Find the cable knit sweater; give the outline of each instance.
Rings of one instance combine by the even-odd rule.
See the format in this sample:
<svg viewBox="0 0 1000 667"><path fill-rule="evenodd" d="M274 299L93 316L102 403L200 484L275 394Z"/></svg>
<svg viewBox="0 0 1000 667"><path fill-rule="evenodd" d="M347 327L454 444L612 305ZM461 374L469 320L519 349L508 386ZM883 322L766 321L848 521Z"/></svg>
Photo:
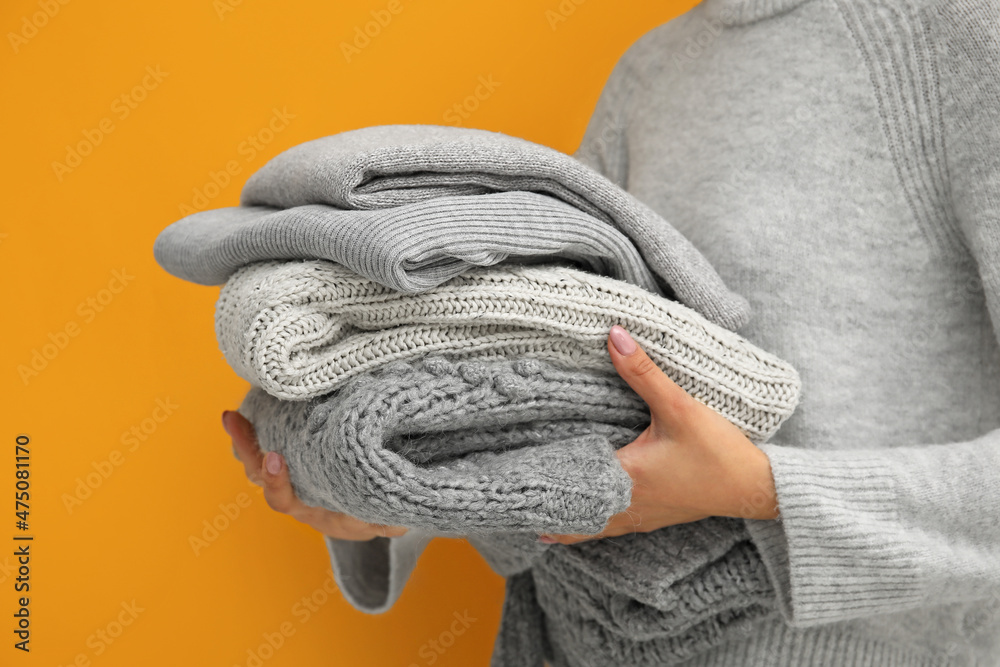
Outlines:
<svg viewBox="0 0 1000 667"><path fill-rule="evenodd" d="M749 299L754 317L737 332L795 365L803 379L802 404L771 441L761 446L771 460L782 520L745 522L778 591L780 617L756 622L750 632L682 663L686 667L1000 665L1000 88L1000 10L997 0L706 0L699 7L643 36L625 53L608 80L576 156L636 195L682 231L708 258L726 282ZM405 537L350 544L326 538L341 563L380 562L391 565L378 577L342 572L374 604L393 600L406 576L422 537ZM554 646L557 667L571 667L575 647Z"/></svg>
<svg viewBox="0 0 1000 667"><path fill-rule="evenodd" d="M649 423L648 407L613 370L606 353L606 332L614 321L625 324L644 349L681 387L738 426L756 444L772 436L795 408L801 384L793 368L687 307L624 282L563 265L478 267L417 295L400 294L331 261L263 261L238 270L222 289L216 309L219 342L231 365L255 386L239 409L255 425L261 447L284 455L296 495L305 502L377 523L406 526L425 535L468 535L496 572L508 578L503 617L491 664L495 667L539 667L554 645L572 645L573 665L670 665L748 631L756 620L775 614L774 589L742 523L732 519L705 521L571 547L548 547L536 541L537 532L596 533L629 504L633 484L614 457L614 449L634 440ZM350 558L348 547L330 552L337 582L354 606L370 611L370 598L354 584L384 570L385 559ZM424 543L396 539L389 563L411 567Z"/></svg>
<svg viewBox="0 0 1000 667"><path fill-rule="evenodd" d="M498 667L528 667L553 654L538 619L543 609L555 632L585 648L587 664L676 662L716 644L775 610L773 587L744 529L717 531L714 522L634 538L635 546L578 575L569 550L554 550L543 571L531 569L533 549L518 548L504 530L528 531L527 546L537 548L533 531L596 532L628 504L631 484L608 445L624 445L639 433L612 422L623 414L634 424L637 399L614 373L606 352L606 332L614 322L624 323L663 369L688 391L760 442L772 434L797 403L800 382L792 367L730 331L747 317L746 300L726 287L704 257L664 219L599 173L564 153L500 133L435 126L375 126L309 142L278 155L245 184L240 207L191 216L162 232L154 250L165 268L194 281L217 275L227 279L217 306L217 334L226 358L243 377L286 401L253 391L244 405L266 449L285 448L296 489L304 500L381 522L468 534L496 571L509 575L503 625L492 663ZM534 263L587 258L553 249L551 243L618 230L634 241L672 299L635 284L567 266L519 266L521 260L493 268L437 264L456 248L444 226L475 252L479 238L468 217L496 219L498 196L507 215L512 199L536 192L528 218L544 208L539 236L525 239L506 231L502 242L524 243ZM338 584L359 608L391 605L425 541L419 534L393 541L386 552L329 542ZM516 359L519 371L547 358L576 369L550 383L483 365L482 359ZM426 364L413 376L397 372L427 353L476 358L452 371ZM422 241L432 260L425 266L412 243L370 246L389 231ZM424 447L431 460L411 461L393 448L414 429L428 438L421 446L403 445L410 455ZM399 277L420 279L415 295L395 290ZM435 266L460 273L435 284ZM345 384L362 390L329 398ZM298 261L244 262L291 255ZM680 552L665 564L650 554ZM544 423L521 423L533 414L551 419ZM345 259L353 268L310 256ZM481 448L452 457L449 449ZM581 227L559 225L575 215ZM618 544L579 547L580 552Z"/></svg>
<svg viewBox="0 0 1000 667"><path fill-rule="evenodd" d="M633 484L618 463L613 450L634 440L649 424L648 407L617 374L568 369L536 359L451 361L433 354L413 361L393 361L351 380L335 392L309 401L284 401L254 387L239 409L256 427L260 446L284 455L295 492L306 504L343 512L370 522L407 526L423 535L467 535L497 572L507 578L507 596L491 663L495 667L539 667L557 645L580 667L615 665L670 665L751 630L756 620L776 614L775 591L741 521L721 517L568 547L540 544L536 531L595 533L629 504ZM752 433L768 432L768 415L758 411ZM379 563L351 562L352 571L378 571ZM740 420L738 405L719 405L722 415ZM344 563L332 558L339 584L345 585ZM768 390L763 386L742 388L749 398ZM776 411L781 421L795 407L790 402Z"/></svg>

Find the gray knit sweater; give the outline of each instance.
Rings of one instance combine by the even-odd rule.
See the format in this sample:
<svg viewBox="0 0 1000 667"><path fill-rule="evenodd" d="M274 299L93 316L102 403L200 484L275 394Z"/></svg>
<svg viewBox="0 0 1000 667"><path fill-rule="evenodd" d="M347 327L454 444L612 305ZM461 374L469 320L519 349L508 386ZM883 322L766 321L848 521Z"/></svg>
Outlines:
<svg viewBox="0 0 1000 667"><path fill-rule="evenodd" d="M552 196L527 191L505 191L474 195L438 196L386 208L351 210L324 204L299 205L285 208L257 205L245 205L200 211L171 224L156 237L153 255L164 268L180 278L203 284L223 284L240 267L262 259L327 258L397 291L408 293L425 291L474 266L490 265L504 261L547 261L554 256L575 260L600 274L606 274L659 293L659 285L628 237L606 221Z"/></svg>
<svg viewBox="0 0 1000 667"><path fill-rule="evenodd" d="M326 260L263 261L239 269L222 289L216 309L220 345L231 365L255 386L239 409L255 425L260 446L284 455L296 495L307 504L347 513L370 522L406 526L425 535L466 535L498 573L508 578L504 613L491 664L495 667L540 667L552 644L573 646L572 665L671 665L749 630L755 621L776 613L774 589L742 523L732 519L698 522L617 539L550 549L536 541L537 532L596 533L629 505L633 485L612 452L635 439L650 422L646 405L615 372L606 354L606 332L615 321L623 324L663 370L692 395L737 425L755 443L767 441L794 410L801 386L795 369L685 306L623 282L562 265L477 267L421 294L401 294ZM379 596L357 585L390 568L398 580L427 542L410 536L392 541L389 554L371 560L372 546L331 540L331 558L338 584L355 607L368 611L385 610L400 590L394 585Z"/></svg>
<svg viewBox="0 0 1000 667"><path fill-rule="evenodd" d="M625 53L608 80L576 157L602 171L676 225L707 256L726 282L749 299L754 316L738 333L795 365L803 379L803 403L770 443L762 445L772 464L783 520L746 522L778 591L781 617L757 623L746 636L715 647L684 663L685 667L749 665L827 666L1000 665L1000 90L1000 9L995 0L706 0L694 10L645 35ZM349 546L327 539L332 549L357 564L377 554L398 566L383 575L353 579L374 603L399 586L413 549L395 562L382 538ZM572 643L555 647L561 667L571 665Z"/></svg>
<svg viewBox="0 0 1000 667"><path fill-rule="evenodd" d="M506 259L543 261L553 255L575 260L643 287L668 294L722 327L737 327L749 317L746 300L722 283L714 269L675 228L641 201L571 156L546 146L500 132L435 125L378 125L347 131L300 144L276 156L250 177L241 191L241 206L193 214L169 226L155 240L153 253L164 269L195 282L221 282L243 264L264 259L321 258L332 260L386 286L408 292L421 292L475 265L491 265Z"/></svg>
<svg viewBox="0 0 1000 667"><path fill-rule="evenodd" d="M641 38L616 65L577 154L671 220L707 256L726 282L749 298L754 317L738 332L795 365L803 379L803 403L764 450L771 460L783 520L747 522L779 591L783 619L761 624L749 638L711 650L686 665L847 665L1000 664L1000 89L1000 4L995 0L710 0Z"/></svg>
<svg viewBox="0 0 1000 667"><path fill-rule="evenodd" d="M433 354L413 361L393 361L351 380L331 394L308 401L282 401L255 387L244 400L239 410L255 424L261 447L284 455L295 492L306 504L343 512L371 522L406 526L423 535L467 535L497 573L507 577L506 600L491 663L492 667L538 667L559 648L562 662L584 667L615 665L656 666L674 664L751 630L756 621L777 614L774 588L742 522L718 517L652 531L569 546L540 544L537 531L595 533L629 504L633 484L612 451L634 440L649 424L648 407L617 374L564 368L538 359L450 360ZM370 603L357 597L349 575L384 570L385 560L345 562L337 550L331 554L336 577L347 598L364 610ZM764 404L767 381L740 387L746 397ZM767 418L757 411L749 437L759 443ZM725 417L742 421L737 403L717 406ZM771 407L779 422L791 413L793 402ZM403 546L414 544L412 536L392 541Z"/></svg>
<svg viewBox="0 0 1000 667"><path fill-rule="evenodd" d="M496 571L509 576L504 618L493 665L508 667L540 666L542 654L552 655L539 620L542 609L563 638L586 652L586 665L672 663L719 643L775 609L773 588L743 526L719 531L714 522L578 548L580 553L610 547L615 557L596 553L597 562L569 563L577 549L554 549L543 569L528 571L538 553L533 531L595 533L628 504L631 486L610 449L634 439L638 399L615 374L606 353L606 332L614 322L625 324L654 360L685 389L737 425L756 443L769 438L797 403L800 384L794 368L728 330L746 320L745 299L727 289L703 256L655 212L594 170L558 151L500 133L435 126L374 126L303 144L279 155L247 182L242 197L245 208L192 216L166 229L156 241L156 258L176 275L195 280L216 274L228 280L217 305L217 333L228 362L245 378L286 402L253 391L241 409L255 423L262 447L285 452L297 493L306 501L374 521L468 534ZM630 283L563 265L474 267L435 286L438 275L411 295L393 289L415 269L436 268L458 240L475 255L482 231L468 222L493 215L504 187L543 192L523 214L548 213L531 223L548 237L519 237L524 219L497 235L534 251L534 259L580 259L559 251L560 233L594 235L617 229L627 233L679 303ZM356 606L373 612L391 605L425 541L411 534L383 550L329 541L337 582ZM404 374L405 362L431 352L478 359L453 369L439 362ZM529 371L543 358L567 364L578 371ZM337 258L353 268L322 260L244 262L288 256ZM516 367L483 365L480 358L517 358ZM435 258L426 266L417 261L425 249ZM323 396L343 386L353 387L343 396ZM498 531L527 530L516 539ZM407 241L382 248L383 239ZM650 555L683 554L663 561ZM575 215L580 227L562 225Z"/></svg>

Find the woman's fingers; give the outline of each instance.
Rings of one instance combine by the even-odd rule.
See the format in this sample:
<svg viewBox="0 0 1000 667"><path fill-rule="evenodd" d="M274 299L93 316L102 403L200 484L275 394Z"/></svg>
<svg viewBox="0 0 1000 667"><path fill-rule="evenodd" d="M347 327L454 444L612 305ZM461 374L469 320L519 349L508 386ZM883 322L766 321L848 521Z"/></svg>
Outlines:
<svg viewBox="0 0 1000 667"><path fill-rule="evenodd" d="M282 457L274 451L265 453L260 449L252 424L237 412L227 411L223 413L223 425L232 438L235 450L243 465L248 478L254 483L263 487L266 503L274 510L298 517L306 507L295 495Z"/></svg>
<svg viewBox="0 0 1000 667"><path fill-rule="evenodd" d="M409 529L403 526L390 526L382 524L368 524L375 531L377 535L381 535L387 537L397 537L407 533Z"/></svg>
<svg viewBox="0 0 1000 667"><path fill-rule="evenodd" d="M625 329L618 325L614 325L609 332L607 345L611 359L618 373L647 404L654 419L667 423L673 423L684 418L694 399L662 371L646 354L631 337Z"/></svg>
<svg viewBox="0 0 1000 667"><path fill-rule="evenodd" d="M263 454L258 445L252 424L236 411L223 411L222 417L223 427L232 439L234 450L244 467L246 475L254 484L261 486L260 472L263 460Z"/></svg>
<svg viewBox="0 0 1000 667"><path fill-rule="evenodd" d="M300 501L294 493L283 457L272 451L263 456L260 475L263 482L264 496L267 503L273 510L287 514L301 520L304 510L307 506Z"/></svg>
<svg viewBox="0 0 1000 667"><path fill-rule="evenodd" d="M632 511L627 510L611 517L602 531L596 534L558 534L544 533L539 535L538 541L549 544L555 543L566 544L572 544L585 541L610 537L614 537L636 532L639 526L639 520Z"/></svg>

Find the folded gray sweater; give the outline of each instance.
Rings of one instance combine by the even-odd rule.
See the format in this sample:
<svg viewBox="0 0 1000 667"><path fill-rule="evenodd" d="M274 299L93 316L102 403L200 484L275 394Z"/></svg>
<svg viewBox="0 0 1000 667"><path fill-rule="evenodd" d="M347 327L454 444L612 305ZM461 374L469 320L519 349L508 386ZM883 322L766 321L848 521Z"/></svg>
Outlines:
<svg viewBox="0 0 1000 667"><path fill-rule="evenodd" d="M386 125L356 129L297 145L273 158L247 180L241 195L241 207L193 214L162 231L154 245L154 254L164 269L193 282L219 283L241 265L263 259L324 258L339 262L376 282L404 291L421 290L464 271L473 264L488 265L516 256L564 255L586 262L604 252L609 274L630 279L649 290L648 279L622 238L598 235L595 219L626 236L661 283L652 290L680 300L716 324L735 329L750 317L746 299L728 289L705 258L673 226L647 206L591 168L560 151L500 132L433 125Z"/></svg>
<svg viewBox="0 0 1000 667"><path fill-rule="evenodd" d="M753 632L684 661L684 667L932 667L1000 666L1000 151L1000 0L709 0L640 38L622 57L604 88L578 154L673 222L708 258L726 282L748 298L755 316L739 333L796 366L803 379L803 404L762 449L770 459L782 520L746 522L777 589L781 616L754 624ZM553 661L553 667L574 667L569 659Z"/></svg>
<svg viewBox="0 0 1000 667"><path fill-rule="evenodd" d="M658 283L630 239L608 223L556 198L532 192L514 191L470 196L442 196L389 208L370 210L347 210L324 204L301 205L285 209L263 206L226 207L195 213L168 226L156 239L153 253L161 265L176 276L201 284L223 284L238 268L255 261L271 259L327 258L396 291L412 293L429 289L474 266L489 266L503 261L530 263L562 256L590 270L658 292Z"/></svg>
<svg viewBox="0 0 1000 667"><path fill-rule="evenodd" d="M776 613L773 589L740 520L719 518L571 546L540 544L536 532L596 532L629 503L632 485L613 452L636 437L650 423L646 406L618 375L562 367L538 359L453 361L433 355L410 361L395 361L351 380L333 393L307 401L282 401L255 387L246 397L239 411L255 424L262 449L278 451L286 458L295 493L306 503L348 513L368 521L413 527L402 537L353 543L327 538L338 583L352 604L367 611L382 611L393 603L427 541L435 535L466 535L496 571L508 579L504 614L494 653L493 665L539 665L549 648L548 633L563 633L559 643L581 646L573 665L627 664L640 653L648 660L681 660L742 631L749 622Z"/></svg>
<svg viewBox="0 0 1000 667"><path fill-rule="evenodd" d="M240 410L255 424L262 449L278 451L285 457L297 495L308 505L325 507L372 522L464 535L473 532L514 531L599 532L609 517L627 508L631 495L631 480L613 456L614 449L634 439L648 421L641 400L616 376L606 374L580 375L533 360L453 363L439 356L411 362L396 361L355 379L338 392L312 401L281 401L256 388L247 395Z"/></svg>

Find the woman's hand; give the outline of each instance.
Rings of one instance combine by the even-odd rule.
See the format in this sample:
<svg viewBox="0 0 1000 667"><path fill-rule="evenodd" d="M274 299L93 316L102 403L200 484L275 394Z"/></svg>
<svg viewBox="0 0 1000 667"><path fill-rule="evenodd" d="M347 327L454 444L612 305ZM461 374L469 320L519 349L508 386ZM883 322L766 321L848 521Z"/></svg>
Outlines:
<svg viewBox="0 0 1000 667"><path fill-rule="evenodd" d="M651 424L636 440L617 450L618 459L633 481L632 503L626 511L612 517L602 532L595 535L542 535L539 540L564 544L637 532L648 532L670 525L694 521L713 516L771 519L778 517L776 495L768 457L735 426L715 411L692 397L665 374L620 326L615 325L609 333L608 348L612 361L619 374L650 407Z"/></svg>
<svg viewBox="0 0 1000 667"><path fill-rule="evenodd" d="M394 537L406 533L408 528L367 523L354 517L322 508L305 505L295 496L283 458L275 452L270 452L265 456L259 447L252 424L236 411L225 411L222 417L224 429L231 436L236 453L243 464L248 478L263 489L266 501L272 509L287 514L326 535L341 539L363 541L379 536Z"/></svg>

